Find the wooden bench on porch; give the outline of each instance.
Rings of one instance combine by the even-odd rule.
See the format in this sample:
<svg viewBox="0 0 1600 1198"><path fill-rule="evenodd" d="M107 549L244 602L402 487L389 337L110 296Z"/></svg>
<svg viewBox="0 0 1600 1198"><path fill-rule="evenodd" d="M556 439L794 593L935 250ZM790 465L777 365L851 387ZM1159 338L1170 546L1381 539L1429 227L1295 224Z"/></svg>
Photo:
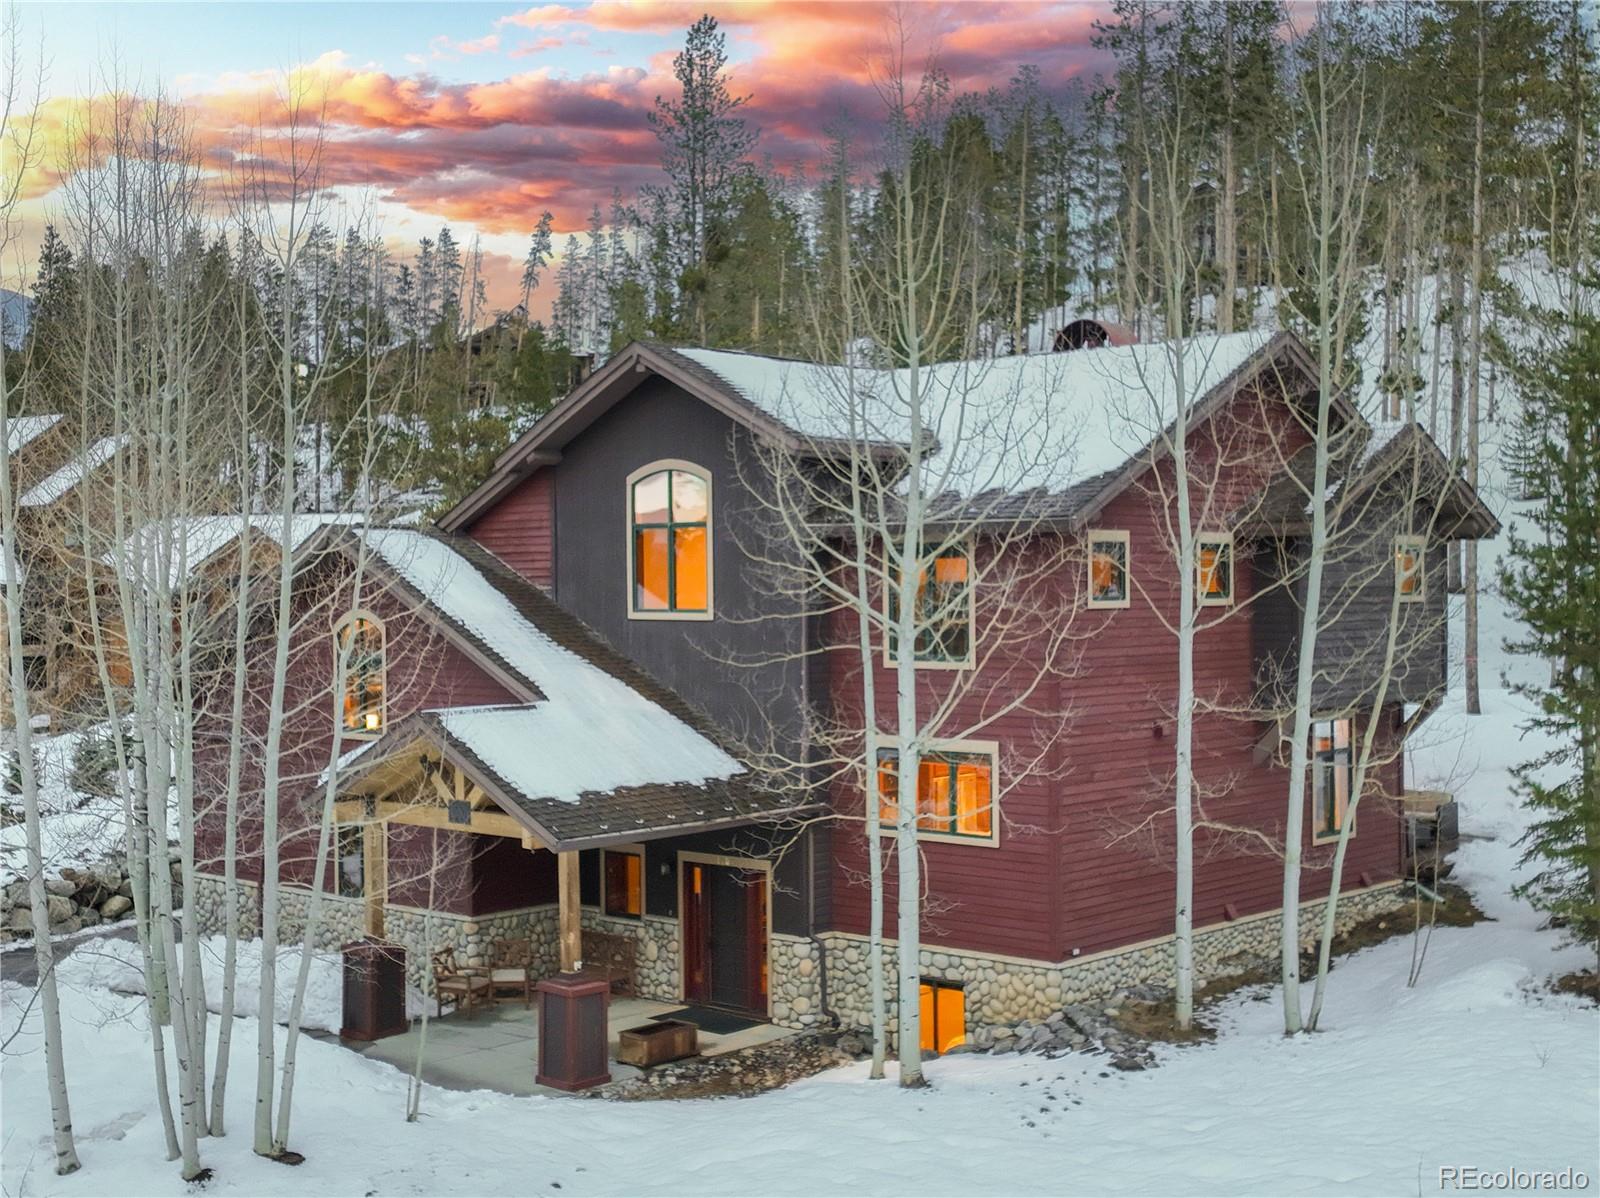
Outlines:
<svg viewBox="0 0 1600 1198"><path fill-rule="evenodd" d="M636 944L632 937L586 929L582 933L582 956L586 967L605 974L609 978L612 994L631 996L637 993L636 966Z"/></svg>

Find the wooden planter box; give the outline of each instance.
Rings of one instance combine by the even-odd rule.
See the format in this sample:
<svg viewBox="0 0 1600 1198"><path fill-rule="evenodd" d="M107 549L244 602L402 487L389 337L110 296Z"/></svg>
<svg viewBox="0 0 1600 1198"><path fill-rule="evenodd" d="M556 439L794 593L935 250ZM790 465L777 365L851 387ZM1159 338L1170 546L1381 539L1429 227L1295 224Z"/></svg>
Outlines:
<svg viewBox="0 0 1600 1198"><path fill-rule="evenodd" d="M655 1023L624 1030L620 1033L617 1058L620 1062L640 1067L648 1067L693 1056L698 1053L698 1026L692 1023L679 1020L663 1020Z"/></svg>

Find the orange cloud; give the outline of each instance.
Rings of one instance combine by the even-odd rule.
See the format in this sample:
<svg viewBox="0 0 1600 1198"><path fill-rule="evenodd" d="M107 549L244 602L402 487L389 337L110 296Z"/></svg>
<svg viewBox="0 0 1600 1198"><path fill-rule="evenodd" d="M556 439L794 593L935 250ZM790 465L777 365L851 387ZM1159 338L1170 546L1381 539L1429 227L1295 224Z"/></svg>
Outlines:
<svg viewBox="0 0 1600 1198"><path fill-rule="evenodd" d="M614 187L630 197L659 178L659 149L646 119L658 96L676 92L668 50L642 65L616 66L575 76L548 69L523 70L489 82L449 83L421 68L406 76L355 64L342 52L327 53L290 71L233 75L184 101L202 157L221 187L248 139L258 165L284 152L292 124L283 97L292 95L318 116L325 134L318 175L325 186L361 189L420 213L494 232L525 233L548 207L560 232L583 228L592 204L607 205ZM904 33L907 68L915 72L931 54L960 91L1003 85L1023 62L1037 65L1047 86L1059 85L1098 61L1087 46L1100 5L999 0L985 5L931 3L898 9L875 0L689 0L601 0L589 7L547 3L501 19L482 37L461 41L437 38L430 50L438 55L504 53L515 58L614 33L679 32L708 10L729 30L734 91L751 96L745 114L762 131L761 151L785 167L815 163L828 126L841 117L869 127L883 111L874 83L883 77L894 34ZM37 198L60 186L65 174L60 157L81 112L101 100L53 100L36 111L46 148L25 179L25 195ZM513 27L535 36L519 44L503 34ZM896 11L905 16L905 29L894 30Z"/></svg>

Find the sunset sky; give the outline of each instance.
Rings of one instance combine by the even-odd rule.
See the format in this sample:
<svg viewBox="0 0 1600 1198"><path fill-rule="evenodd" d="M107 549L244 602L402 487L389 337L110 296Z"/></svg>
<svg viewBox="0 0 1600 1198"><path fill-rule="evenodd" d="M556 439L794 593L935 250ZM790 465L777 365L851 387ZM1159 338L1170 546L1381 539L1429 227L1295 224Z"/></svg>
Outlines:
<svg viewBox="0 0 1600 1198"><path fill-rule="evenodd" d="M558 234L584 227L592 203L608 204L614 186L629 197L659 177L657 144L645 118L658 94L676 94L670 61L691 21L709 10L727 31L735 90L749 95L748 118L760 131L759 151L784 168L816 162L829 125L843 117L867 123L882 110L872 82L884 59L893 6L876 0L768 0L738 3L597 0L594 4L386 3L57 3L18 5L24 56L44 57L44 159L28 180L21 243L4 267L7 285L16 287L19 262L35 250L60 182L57 145L76 105L107 91L111 64L134 91L162 87L187 105L208 163L224 164L243 130L261 122L290 77L327 96L329 135L322 176L341 198L376 214L386 239L410 243L448 223L464 242L479 234L492 274L491 300L506 303L530 231L544 208L552 209ZM917 61L931 48L960 91L1003 85L1024 62L1038 67L1048 88L1091 76L1105 64L1089 43L1101 3L909 3L902 10L917 40Z"/></svg>

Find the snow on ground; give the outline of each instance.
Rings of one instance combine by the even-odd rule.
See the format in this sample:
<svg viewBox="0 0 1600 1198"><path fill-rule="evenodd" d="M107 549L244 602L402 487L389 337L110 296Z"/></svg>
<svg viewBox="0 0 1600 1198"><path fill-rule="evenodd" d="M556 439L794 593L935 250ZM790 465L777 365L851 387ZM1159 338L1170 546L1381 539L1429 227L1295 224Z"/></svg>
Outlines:
<svg viewBox="0 0 1600 1198"><path fill-rule="evenodd" d="M108 989L129 995L145 992L140 949L135 940L108 939L73 952L57 969L63 985L82 990ZM304 1028L335 1032L341 1027L342 979L338 952L318 952L313 954L301 1019ZM261 941L240 941L234 1002L238 1015L259 1016ZM225 938L219 935L201 937L200 948L208 1010L221 1011ZM300 967L300 948L285 946L278 955L279 986L274 991L274 1022L287 1024L292 996L292 981ZM408 997L412 1016L421 1015L423 998L415 990ZM182 945L178 945L181 968Z"/></svg>
<svg viewBox="0 0 1600 1198"><path fill-rule="evenodd" d="M73 758L81 740L97 734L97 728L32 738L38 766L42 853L47 878L57 876L63 867L85 868L123 851L125 823L120 797L85 794L75 789L71 781ZM15 811L20 821L0 827L0 885L25 876L25 829L20 820L21 796L3 795L7 807Z"/></svg>

